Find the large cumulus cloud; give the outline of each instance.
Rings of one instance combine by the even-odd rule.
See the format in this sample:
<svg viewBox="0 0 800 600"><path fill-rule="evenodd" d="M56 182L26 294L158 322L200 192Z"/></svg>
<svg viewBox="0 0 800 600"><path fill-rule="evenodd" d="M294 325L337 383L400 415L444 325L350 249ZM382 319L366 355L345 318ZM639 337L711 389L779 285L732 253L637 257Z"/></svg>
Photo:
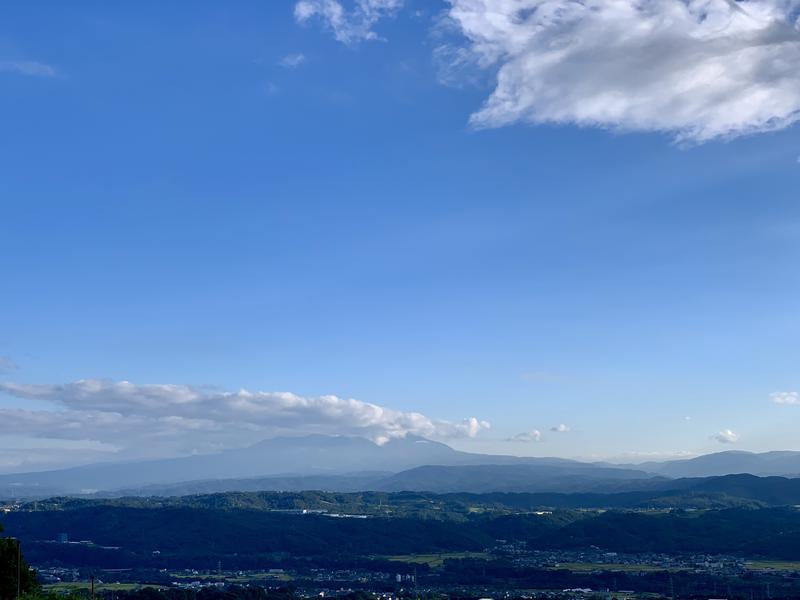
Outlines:
<svg viewBox="0 0 800 600"><path fill-rule="evenodd" d="M471 116L471 123L479 128L503 126L518 122L572 124L630 131L667 132L680 142L696 143L785 128L800 120L800 0L448 0L443 21L457 33L453 40L438 47L435 55L453 68L442 80L453 82L469 63L497 74L495 87L481 108ZM369 33L379 17L395 12L401 2L392 0L391 11L365 10L331 12L325 22L336 32L336 24L365 22L353 15L369 14ZM321 6L342 5L333 0L300 1L297 9L319 7L314 14L323 15ZM371 6L366 0L356 6Z"/></svg>
<svg viewBox="0 0 800 600"><path fill-rule="evenodd" d="M48 409L0 409L0 418L5 430L19 436L67 440L88 440L113 445L126 452L152 450L157 453L201 452L243 445L271 436L315 433L356 435L370 438L379 443L411 434L440 439L474 436L490 425L473 417L456 422L434 419L417 412L404 412L366 402L331 395L308 397L285 392L238 391L230 392L188 385L158 384L141 385L125 381L82 380L70 383L54 385L0 383L0 392L17 398L45 402Z"/></svg>
<svg viewBox="0 0 800 600"><path fill-rule="evenodd" d="M469 41L474 56L482 65L498 65L497 86L482 108L471 117L474 125L493 127L520 121L580 124L628 130L672 132L679 141L697 142L783 128L800 119L800 41L798 0L529 0L453 0L449 15Z"/></svg>

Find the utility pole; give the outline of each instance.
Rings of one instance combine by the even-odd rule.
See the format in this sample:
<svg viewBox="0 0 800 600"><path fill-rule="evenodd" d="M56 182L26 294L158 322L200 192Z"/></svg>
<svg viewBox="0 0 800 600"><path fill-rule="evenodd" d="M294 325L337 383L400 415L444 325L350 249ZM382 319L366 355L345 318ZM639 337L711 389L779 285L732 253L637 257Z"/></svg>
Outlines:
<svg viewBox="0 0 800 600"><path fill-rule="evenodd" d="M17 573L17 599L19 599L21 595L21 541L17 538Z"/></svg>
<svg viewBox="0 0 800 600"><path fill-rule="evenodd" d="M91 600L95 600L95 584L94 586L95 579L94 575L91 575L90 578L91 596Z"/></svg>

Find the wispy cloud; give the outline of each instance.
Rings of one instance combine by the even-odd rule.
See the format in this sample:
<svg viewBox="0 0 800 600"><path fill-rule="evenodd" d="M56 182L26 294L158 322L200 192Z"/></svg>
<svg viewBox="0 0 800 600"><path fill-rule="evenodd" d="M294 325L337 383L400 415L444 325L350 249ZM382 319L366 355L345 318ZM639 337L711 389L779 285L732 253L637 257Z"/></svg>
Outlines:
<svg viewBox="0 0 800 600"><path fill-rule="evenodd" d="M263 93L267 96L273 96L279 93L280 89L274 82L268 81L262 85Z"/></svg>
<svg viewBox="0 0 800 600"><path fill-rule="evenodd" d="M299 67L307 61L306 56L302 53L293 53L285 56L279 61L279 65L285 68L289 68L291 69Z"/></svg>
<svg viewBox="0 0 800 600"><path fill-rule="evenodd" d="M15 73L21 75L36 77L56 77L58 73L54 67L46 64L34 61L0 61L0 71Z"/></svg>
<svg viewBox="0 0 800 600"><path fill-rule="evenodd" d="M740 437L738 434L734 432L730 429L724 429L710 437L712 439L723 444L730 444L734 443L738 441Z"/></svg>
<svg viewBox="0 0 800 600"><path fill-rule="evenodd" d="M770 396L773 403L783 405L800 405L800 393L793 391L778 391L772 393Z"/></svg>
<svg viewBox="0 0 800 600"><path fill-rule="evenodd" d="M510 442L533 443L542 441L542 434L538 429L534 429L529 431L520 433L510 437L506 441Z"/></svg>
<svg viewBox="0 0 800 600"><path fill-rule="evenodd" d="M1 435L0 440L0 472L7 472L36 470L56 468L107 460L115 455L119 450L116 446L92 441L85 441L38 439L32 444L32 440L13 435Z"/></svg>
<svg viewBox="0 0 800 600"><path fill-rule="evenodd" d="M565 424L564 425L563 423L556 426L550 427L550 431L557 433L566 433L571 431L571 428Z"/></svg>
<svg viewBox="0 0 800 600"><path fill-rule="evenodd" d="M366 40L380 39L378 35L373 29L374 25L381 19L394 14L403 4L405 0L352 0L348 2L344 0L299 0L295 5L294 14L296 21L302 24L314 19L319 19L326 28L330 30L338 41L348 44Z"/></svg>
<svg viewBox="0 0 800 600"><path fill-rule="evenodd" d="M7 373L16 370L18 367L14 360L7 356L0 356L0 373Z"/></svg>
<svg viewBox="0 0 800 600"><path fill-rule="evenodd" d="M92 440L129 449L153 444L169 453L213 450L251 443L270 436L318 433L363 436L380 443L410 434L439 439L474 437L491 425L474 417L455 422L431 418L418 412L405 412L366 402L331 395L308 397L285 392L238 391L228 392L188 385L158 384L139 385L125 381L83 380L59 385L33 385L14 383L0 383L0 392L19 398L50 402L55 410L0 409L0 420L8 430L29 437L69 440Z"/></svg>

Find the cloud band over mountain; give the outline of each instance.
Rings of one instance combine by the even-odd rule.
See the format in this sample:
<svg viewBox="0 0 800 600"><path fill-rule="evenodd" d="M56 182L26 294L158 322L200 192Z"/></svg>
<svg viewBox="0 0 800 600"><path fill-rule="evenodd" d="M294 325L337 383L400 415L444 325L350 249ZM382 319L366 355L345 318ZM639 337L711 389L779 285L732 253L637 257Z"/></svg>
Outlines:
<svg viewBox="0 0 800 600"><path fill-rule="evenodd" d="M0 382L0 392L17 398L47 403L47 407L34 410L0 408L0 419L8 430L19 436L65 440L83 440L102 443L125 454L133 446L146 449L148 441L157 441L159 450L176 453L203 452L248 444L270 436L314 433L356 435L369 438L379 443L410 434L440 439L474 436L491 425L474 417L458 422L434 419L417 412L404 412L365 402L331 395L307 397L285 392L221 391L197 386L164 384L139 385L125 381L81 380L76 382L54 385L36 385Z"/></svg>

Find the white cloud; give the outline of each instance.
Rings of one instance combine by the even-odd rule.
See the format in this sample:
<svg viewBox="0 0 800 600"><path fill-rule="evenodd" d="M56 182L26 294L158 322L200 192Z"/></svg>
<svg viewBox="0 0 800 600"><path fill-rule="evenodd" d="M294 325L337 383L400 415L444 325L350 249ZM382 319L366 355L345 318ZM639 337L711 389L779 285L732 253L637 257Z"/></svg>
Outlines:
<svg viewBox="0 0 800 600"><path fill-rule="evenodd" d="M556 426L550 427L550 431L558 433L566 433L572 430L571 429L571 428L565 424L564 425L563 423Z"/></svg>
<svg viewBox="0 0 800 600"><path fill-rule="evenodd" d="M393 15L402 5L405 0L352 0L348 2L341 0L300 0L295 4L294 15L298 23L305 23L312 19L320 19L338 41L348 44L366 40L380 39L373 29L374 25L382 18Z"/></svg>
<svg viewBox="0 0 800 600"><path fill-rule="evenodd" d="M14 448L10 449L0 446L0 473L23 472L55 469L108 460L111 454L89 450L78 450L59 448L26 448L22 449Z"/></svg>
<svg viewBox="0 0 800 600"><path fill-rule="evenodd" d="M666 132L680 142L698 143L787 128L800 119L800 0L449 0L441 31L455 31L459 36L433 50L442 81L452 85L465 78L474 79L475 68L497 74L494 91L469 121L477 128L506 126L515 123L573 124L624 131ZM298 23L319 17L340 41L347 43L376 37L373 28L379 19L397 12L403 0L354 0L345 7L344 0L300 0L294 8Z"/></svg>
<svg viewBox="0 0 800 600"><path fill-rule="evenodd" d="M0 61L0 71L13 72L21 75L39 77L55 77L58 73L52 66L42 63L34 61Z"/></svg>
<svg viewBox="0 0 800 600"><path fill-rule="evenodd" d="M725 429L710 437L720 443L725 444L729 444L734 443L738 441L740 436L732 431L731 429Z"/></svg>
<svg viewBox="0 0 800 600"><path fill-rule="evenodd" d="M319 433L363 436L381 442L411 434L438 439L473 437L491 425L474 417L458 422L433 419L417 412L404 412L365 402L330 395L307 397L285 392L256 392L245 390L227 392L192 386L168 384L139 385L124 381L82 380L60 385L32 385L0 382L0 392L19 398L50 402L55 410L0 409L0 420L8 430L27 437L69 440L91 440L120 447L124 452L154 449L166 454L216 450L255 442L269 436Z"/></svg>
<svg viewBox="0 0 800 600"><path fill-rule="evenodd" d="M678 141L698 142L784 128L800 119L800 37L798 26L800 0L572 0L450 0L449 17L464 35L478 65L497 67L497 85L490 97L470 121L477 127L495 127L517 122L546 123L569 123L631 131L659 131L672 133Z"/></svg>
<svg viewBox="0 0 800 600"><path fill-rule="evenodd" d="M538 442L542 441L542 433L538 430L534 429L526 432L519 433L507 439L506 441L513 442L518 442L529 443Z"/></svg>
<svg viewBox="0 0 800 600"><path fill-rule="evenodd" d="M279 62L279 65L286 68L296 68L300 66L305 63L307 59L303 53L295 53L284 56Z"/></svg>
<svg viewBox="0 0 800 600"><path fill-rule="evenodd" d="M34 439L19 436L3 434L0 438L0 472L28 471L33 470L50 469L107 460L120 450L112 444L106 444L89 441L77 441L42 438Z"/></svg>
<svg viewBox="0 0 800 600"><path fill-rule="evenodd" d="M800 393L793 391L779 391L771 394L770 396L772 400L775 404L788 405L800 405Z"/></svg>

